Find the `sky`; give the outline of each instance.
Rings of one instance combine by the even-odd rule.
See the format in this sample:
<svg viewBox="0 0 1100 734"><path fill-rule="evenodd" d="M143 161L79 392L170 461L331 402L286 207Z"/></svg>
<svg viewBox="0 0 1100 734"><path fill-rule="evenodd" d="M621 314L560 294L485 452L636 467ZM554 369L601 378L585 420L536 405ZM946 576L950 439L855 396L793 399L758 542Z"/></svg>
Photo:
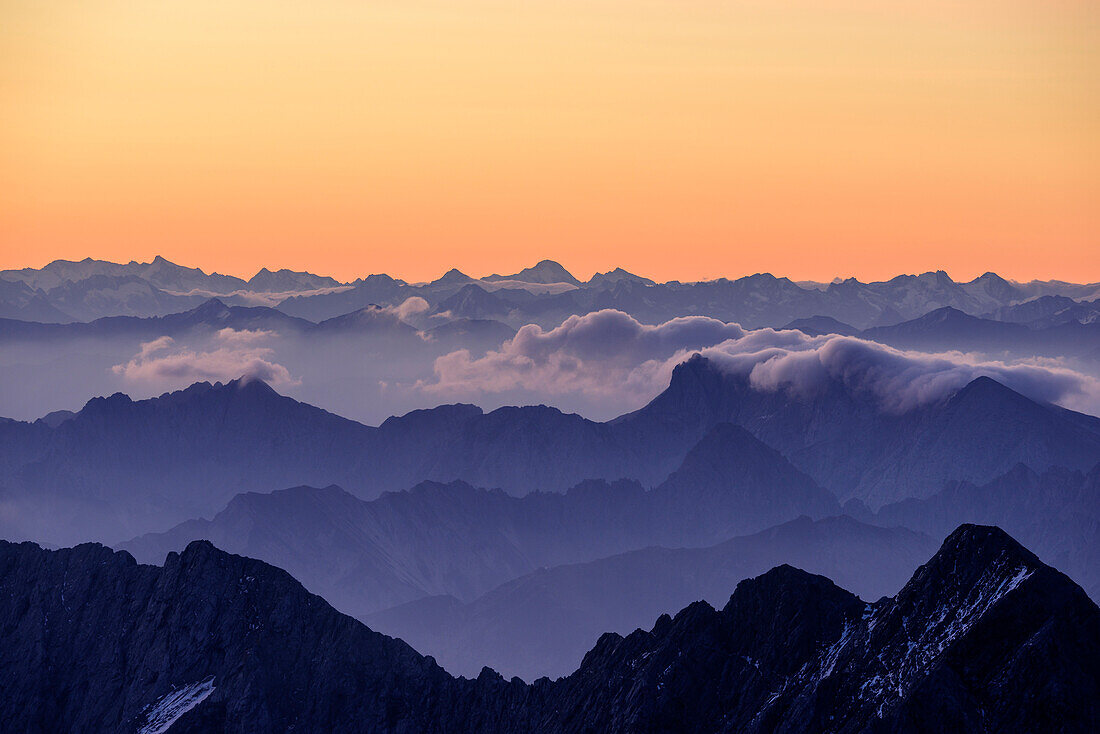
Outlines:
<svg viewBox="0 0 1100 734"><path fill-rule="evenodd" d="M963 280L993 269L1006 277L1100 281L1100 2L1069 0L435 0L183 0L0 0L0 267L40 266L56 258L150 259L158 254L180 263L247 277L261 267L305 269L347 280L377 272L423 281L455 266L473 275L513 272L547 256L583 277L619 266L659 280L693 280L766 271L799 279L880 278L940 268Z"/></svg>

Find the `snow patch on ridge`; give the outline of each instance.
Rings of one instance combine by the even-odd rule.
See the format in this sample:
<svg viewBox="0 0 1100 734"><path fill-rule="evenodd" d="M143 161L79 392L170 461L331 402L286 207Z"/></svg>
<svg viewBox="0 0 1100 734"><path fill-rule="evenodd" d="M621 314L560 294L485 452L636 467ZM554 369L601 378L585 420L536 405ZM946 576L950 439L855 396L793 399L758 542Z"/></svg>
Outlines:
<svg viewBox="0 0 1100 734"><path fill-rule="evenodd" d="M144 726L138 730L137 734L165 734L177 720L204 700L215 690L214 678L210 677L203 681L186 685L167 694L147 708L146 722Z"/></svg>

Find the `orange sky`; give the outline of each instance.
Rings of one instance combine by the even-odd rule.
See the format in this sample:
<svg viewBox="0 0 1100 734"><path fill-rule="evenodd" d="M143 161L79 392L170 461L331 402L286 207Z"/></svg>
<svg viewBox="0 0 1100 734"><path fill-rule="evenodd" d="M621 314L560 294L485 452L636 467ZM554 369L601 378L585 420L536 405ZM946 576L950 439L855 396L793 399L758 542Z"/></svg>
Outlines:
<svg viewBox="0 0 1100 734"><path fill-rule="evenodd" d="M853 275L868 279L941 267L961 279L992 269L1008 277L1100 281L1100 7L1094 0L436 0L159 0L0 0L0 267L40 266L53 258L168 259L246 277L262 266L307 269L348 279L379 271L414 280L436 277L452 264L472 274L513 271L543 257L556 258L581 277L619 265L660 280L734 276L764 270L801 279Z"/></svg>

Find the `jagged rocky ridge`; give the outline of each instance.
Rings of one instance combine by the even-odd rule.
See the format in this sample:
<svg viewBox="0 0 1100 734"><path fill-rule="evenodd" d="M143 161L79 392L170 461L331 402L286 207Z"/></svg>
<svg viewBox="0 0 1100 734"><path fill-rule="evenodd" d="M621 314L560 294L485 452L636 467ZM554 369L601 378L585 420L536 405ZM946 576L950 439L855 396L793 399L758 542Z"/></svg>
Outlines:
<svg viewBox="0 0 1100 734"><path fill-rule="evenodd" d="M573 675L528 685L484 671L476 680L455 679L399 641L387 638L338 613L277 568L196 542L160 567L137 565L129 555L93 545L48 552L30 544L0 546L0 718L13 730L132 732L168 726L173 733L206 731L545 732L624 731L802 731L845 732L926 730L1091 732L1100 726L1100 611L1082 590L996 528L962 525L896 596L868 604L823 578L784 566L740 584L722 611L696 602L673 617L661 616L652 630L602 636Z"/></svg>

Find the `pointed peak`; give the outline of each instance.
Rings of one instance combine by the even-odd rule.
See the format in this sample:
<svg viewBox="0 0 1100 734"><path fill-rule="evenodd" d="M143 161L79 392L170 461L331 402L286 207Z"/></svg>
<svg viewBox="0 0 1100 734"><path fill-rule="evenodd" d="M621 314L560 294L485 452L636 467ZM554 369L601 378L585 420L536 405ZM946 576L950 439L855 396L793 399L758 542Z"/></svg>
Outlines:
<svg viewBox="0 0 1100 734"><path fill-rule="evenodd" d="M1000 527L965 523L956 528L944 541L938 553L955 553L974 558L986 555L1009 552L1030 560L1036 565L1040 565L1039 559Z"/></svg>
<svg viewBox="0 0 1100 734"><path fill-rule="evenodd" d="M783 563L756 577L739 581L722 612L725 616L739 618L748 627L763 631L798 630L803 634L813 634L813 630L795 621L799 619L834 620L850 614L864 605L858 597L837 585L827 577L811 573Z"/></svg>
<svg viewBox="0 0 1100 734"><path fill-rule="evenodd" d="M897 597L900 604L907 605L914 604L941 603L943 599L957 599L960 594L968 596L977 594L991 604L1011 591L1035 572L1046 567L1038 558L999 527L970 524L963 524L950 534L932 558L918 569Z"/></svg>
<svg viewBox="0 0 1100 734"><path fill-rule="evenodd" d="M502 280L514 280L529 283L545 284L560 283L566 283L578 286L582 284L559 263L553 260L544 259L532 266L524 269L517 273L510 275L502 275L494 274L484 279L489 281Z"/></svg>
<svg viewBox="0 0 1100 734"><path fill-rule="evenodd" d="M717 383L721 381L723 377L722 372L714 362L696 351L687 359L674 367L670 378L668 387L656 398L654 402L677 395L681 399L688 395L696 396L701 392L706 393L717 387Z"/></svg>
<svg viewBox="0 0 1100 734"><path fill-rule="evenodd" d="M743 427L733 423L724 422L716 424L709 429L703 437L688 453L688 457L711 454L730 460L744 459L744 451L753 451L776 456L780 456L775 450L768 446Z"/></svg>
<svg viewBox="0 0 1100 734"><path fill-rule="evenodd" d="M471 283L475 280L456 268L451 268L438 279L432 283L437 284L448 284Z"/></svg>
<svg viewBox="0 0 1100 734"><path fill-rule="evenodd" d="M212 297L190 311L194 314L218 313L226 311L230 308L218 297Z"/></svg>
<svg viewBox="0 0 1100 734"><path fill-rule="evenodd" d="M937 323L951 321L976 321L980 319L970 315L961 310L951 306L944 306L933 310L916 319L916 321L920 321L928 323Z"/></svg>
<svg viewBox="0 0 1100 734"><path fill-rule="evenodd" d="M1031 402L1029 399L989 376L982 375L973 379L952 397L953 402L985 401L997 399L1004 400L1024 401Z"/></svg>
<svg viewBox="0 0 1100 734"><path fill-rule="evenodd" d="M248 375L244 375L239 378L228 383L223 387L226 389L232 389L239 393L251 396L258 396L279 395L266 381L259 377Z"/></svg>
<svg viewBox="0 0 1100 734"><path fill-rule="evenodd" d="M590 286L597 286L602 285L607 286L624 284L637 284L649 286L656 285L655 281L634 274L620 267L619 267L605 273L597 273L592 276L586 284Z"/></svg>
<svg viewBox="0 0 1100 734"><path fill-rule="evenodd" d="M203 539L190 541L181 555L185 558L192 557L199 557L211 555L218 551L211 541Z"/></svg>
<svg viewBox="0 0 1100 734"><path fill-rule="evenodd" d="M101 396L92 398L86 402L82 409L77 415L87 415L96 412L121 406L133 404L133 400L127 395L121 392L117 392L109 396Z"/></svg>

